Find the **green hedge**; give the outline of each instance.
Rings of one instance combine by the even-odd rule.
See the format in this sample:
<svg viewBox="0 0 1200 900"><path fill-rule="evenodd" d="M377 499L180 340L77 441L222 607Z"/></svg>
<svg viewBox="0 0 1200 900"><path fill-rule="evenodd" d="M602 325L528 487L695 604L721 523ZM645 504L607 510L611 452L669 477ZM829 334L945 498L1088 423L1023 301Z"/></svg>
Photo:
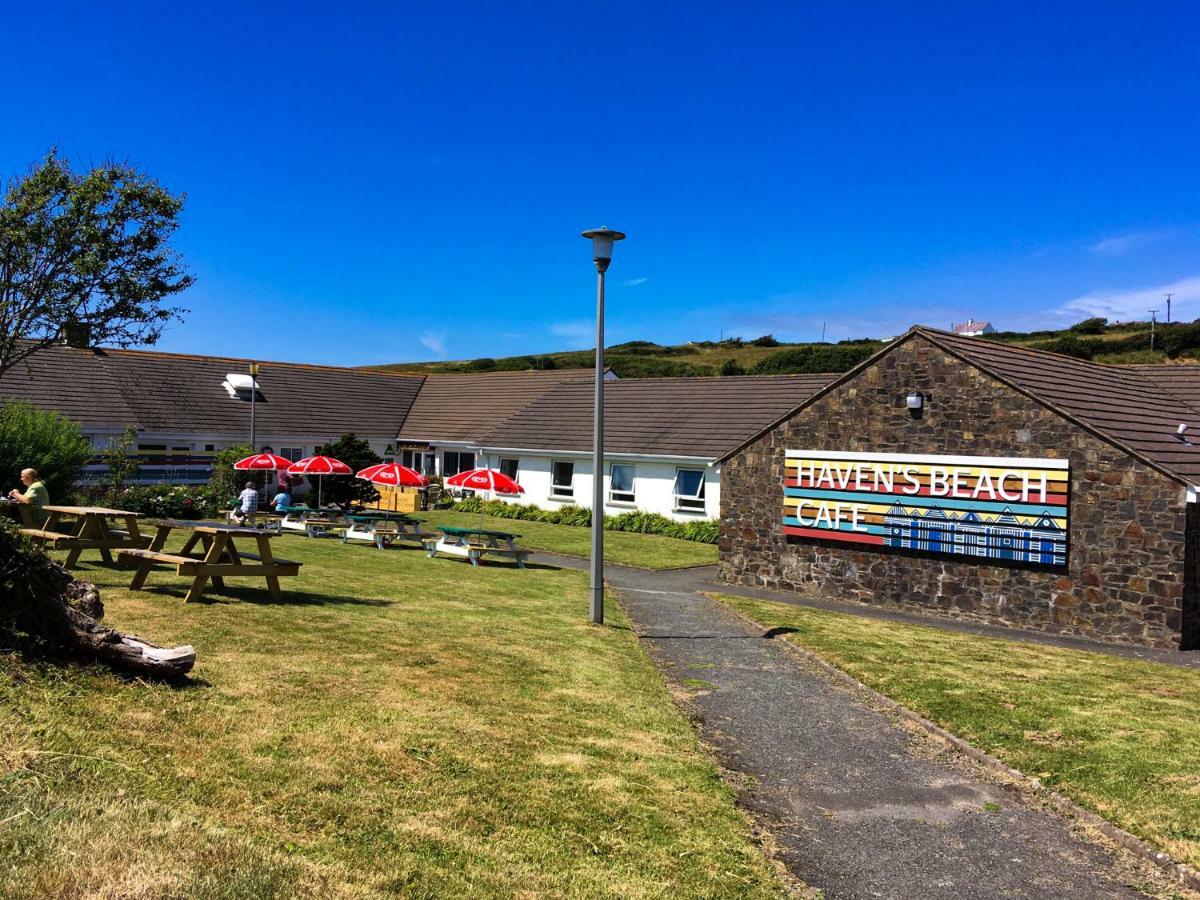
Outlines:
<svg viewBox="0 0 1200 900"><path fill-rule="evenodd" d="M632 511L615 516L605 516L604 525L605 530L652 534L710 544L718 543L719 524L715 519L686 522L679 522L657 513ZM522 520L581 527L591 527L591 510L571 504L549 511L533 505L510 504L500 501L483 501L476 496L453 503L447 508L458 512L483 513L490 517Z"/></svg>

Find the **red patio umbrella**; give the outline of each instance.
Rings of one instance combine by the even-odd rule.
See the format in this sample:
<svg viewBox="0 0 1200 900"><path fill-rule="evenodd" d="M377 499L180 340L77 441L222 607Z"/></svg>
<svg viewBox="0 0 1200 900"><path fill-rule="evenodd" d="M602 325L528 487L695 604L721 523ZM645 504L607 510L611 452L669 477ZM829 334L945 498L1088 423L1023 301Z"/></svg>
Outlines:
<svg viewBox="0 0 1200 900"><path fill-rule="evenodd" d="M447 479L446 483L452 486L496 493L513 495L524 493L524 489L516 481L499 471L488 468L478 468L461 472Z"/></svg>
<svg viewBox="0 0 1200 900"><path fill-rule="evenodd" d="M236 470L264 471L287 470L292 464L290 460L271 453L259 453L237 461L232 467Z"/></svg>
<svg viewBox="0 0 1200 900"><path fill-rule="evenodd" d="M396 463L382 463L364 469L357 473L355 477L376 484L404 487L423 487L428 485L428 480L425 476L413 469Z"/></svg>
<svg viewBox="0 0 1200 900"><path fill-rule="evenodd" d="M448 485L480 491L490 491L494 493L513 495L524 493L524 489L516 481L499 471L488 468L477 468L456 474L445 481ZM480 527L482 528L484 520L484 511L481 505Z"/></svg>
<svg viewBox="0 0 1200 900"><path fill-rule="evenodd" d="M305 458L289 465L286 471L290 474L308 475L319 478L330 475L347 475L352 474L352 469L344 463L331 457L320 455ZM318 479L318 507L321 507L321 483Z"/></svg>

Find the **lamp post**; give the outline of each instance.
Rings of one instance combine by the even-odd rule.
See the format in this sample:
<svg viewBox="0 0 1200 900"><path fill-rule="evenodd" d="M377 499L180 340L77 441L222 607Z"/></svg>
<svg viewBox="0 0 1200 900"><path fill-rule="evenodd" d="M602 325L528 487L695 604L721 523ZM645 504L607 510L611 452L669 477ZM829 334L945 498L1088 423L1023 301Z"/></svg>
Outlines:
<svg viewBox="0 0 1200 900"><path fill-rule="evenodd" d="M250 447L252 455L258 452L256 448L256 431L255 408L256 395L258 391L257 378L259 367L256 362L249 363L249 373L251 377L251 382L250 391L251 395L250 414Z"/></svg>
<svg viewBox="0 0 1200 900"><path fill-rule="evenodd" d="M596 344L594 383L592 539L591 544L590 619L593 624L604 624L603 542L604 493L603 488L603 415L605 274L611 261L614 242L626 238L623 233L602 227L583 232L581 236L592 241L594 262L598 274L597 293Z"/></svg>

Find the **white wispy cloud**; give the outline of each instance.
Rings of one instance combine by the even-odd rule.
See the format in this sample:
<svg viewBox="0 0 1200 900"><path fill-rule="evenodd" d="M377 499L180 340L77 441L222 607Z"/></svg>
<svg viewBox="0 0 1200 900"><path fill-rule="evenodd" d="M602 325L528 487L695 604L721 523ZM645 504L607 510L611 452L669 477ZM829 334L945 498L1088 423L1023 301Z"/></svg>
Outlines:
<svg viewBox="0 0 1200 900"><path fill-rule="evenodd" d="M1091 252L1108 256L1120 256L1130 252L1160 241L1169 236L1169 232L1160 230L1136 232L1104 239L1092 244L1088 248Z"/></svg>
<svg viewBox="0 0 1200 900"><path fill-rule="evenodd" d="M628 287L637 286L645 283L649 280L648 277L637 277L625 281L621 283L621 287Z"/></svg>
<svg viewBox="0 0 1200 900"><path fill-rule="evenodd" d="M595 333L595 324L594 320L581 319L552 323L548 329L551 334L566 339L572 349L584 349L593 345Z"/></svg>
<svg viewBox="0 0 1200 900"><path fill-rule="evenodd" d="M420 338L420 343L435 354L442 356L446 354L445 343L445 335L443 334L425 331Z"/></svg>
<svg viewBox="0 0 1200 900"><path fill-rule="evenodd" d="M1172 294L1173 319L1179 320L1196 318L1200 313L1200 275L1168 283L1132 289L1093 292L1067 301L1055 310L1056 315L1076 319L1095 316L1100 316L1119 321L1148 319L1150 310L1165 310L1166 294Z"/></svg>

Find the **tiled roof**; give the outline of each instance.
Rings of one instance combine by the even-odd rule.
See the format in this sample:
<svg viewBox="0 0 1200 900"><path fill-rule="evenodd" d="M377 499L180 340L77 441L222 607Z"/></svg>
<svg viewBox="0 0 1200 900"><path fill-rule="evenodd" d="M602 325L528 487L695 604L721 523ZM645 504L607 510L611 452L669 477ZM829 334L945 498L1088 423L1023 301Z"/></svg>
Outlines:
<svg viewBox="0 0 1200 900"><path fill-rule="evenodd" d="M905 334L862 363L831 381L826 390L836 390L883 356L915 337L923 338L1023 392L1189 486L1200 485L1200 408L1184 390L1194 391L1192 376L1141 372L1142 367L1108 366L1054 353L960 335L916 325ZM819 392L752 434L721 457L725 460L796 414L824 391ZM1186 423L1195 445L1179 441L1175 435L1179 423ZM1174 391L1162 385L1173 377Z"/></svg>
<svg viewBox="0 0 1200 900"><path fill-rule="evenodd" d="M593 376L591 369L501 372L473 374L433 374L426 376L424 385L399 431L399 440L412 442L451 441L471 442L477 441L546 393L566 384L591 385Z"/></svg>
<svg viewBox="0 0 1200 900"><path fill-rule="evenodd" d="M958 334L973 334L991 328L990 322L971 320L965 323L954 324L952 332Z"/></svg>
<svg viewBox="0 0 1200 900"><path fill-rule="evenodd" d="M246 373L249 361L241 359L108 349L82 350L55 346L39 352L0 378L0 396L26 399L40 407L60 410L86 428L131 425L148 430L193 433L242 433L248 429L249 402L229 397L222 385L228 373ZM420 388L423 376L390 374L323 366L262 362L258 379L262 391L255 405L256 423L259 434L306 435L336 437L348 431L365 436L392 436L404 420Z"/></svg>
<svg viewBox="0 0 1200 900"><path fill-rule="evenodd" d="M1095 430L1100 434L1191 484L1200 483L1200 446L1186 444L1175 438L1178 424L1187 423L1193 435L1200 431L1200 410L1184 397L1163 387L1162 379L1127 367L1109 366L1049 352L988 341L970 339L932 329L918 328L915 332Z"/></svg>
<svg viewBox="0 0 1200 900"><path fill-rule="evenodd" d="M793 407L836 377L828 374L808 375L632 379L613 380L605 385L605 447L607 452L652 455L674 455L715 458ZM481 447L573 451L587 451L592 445L592 385L590 379L564 383L547 392L477 440Z"/></svg>
<svg viewBox="0 0 1200 900"><path fill-rule="evenodd" d="M1131 365L1122 367L1140 374L1152 380L1169 392L1181 398L1200 410L1200 364L1165 364L1163 365Z"/></svg>

